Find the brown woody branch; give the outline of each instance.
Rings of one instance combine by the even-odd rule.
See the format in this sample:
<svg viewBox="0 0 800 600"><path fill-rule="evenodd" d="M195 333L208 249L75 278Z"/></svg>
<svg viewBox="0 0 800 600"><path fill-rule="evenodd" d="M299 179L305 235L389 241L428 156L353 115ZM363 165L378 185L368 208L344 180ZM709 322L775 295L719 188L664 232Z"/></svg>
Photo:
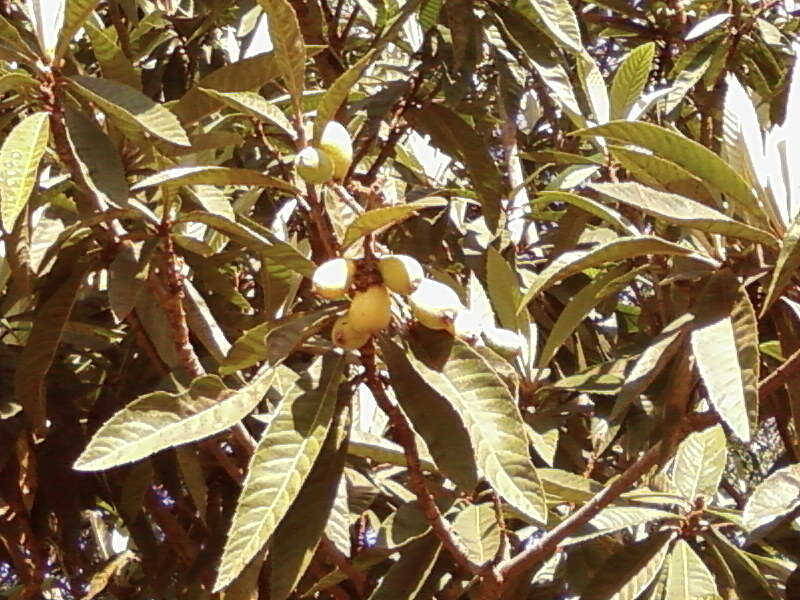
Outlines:
<svg viewBox="0 0 800 600"><path fill-rule="evenodd" d="M768 396L776 391L786 383L790 378L800 375L800 347L795 352L788 357L784 362L759 383L758 390L759 400L763 400Z"/></svg>

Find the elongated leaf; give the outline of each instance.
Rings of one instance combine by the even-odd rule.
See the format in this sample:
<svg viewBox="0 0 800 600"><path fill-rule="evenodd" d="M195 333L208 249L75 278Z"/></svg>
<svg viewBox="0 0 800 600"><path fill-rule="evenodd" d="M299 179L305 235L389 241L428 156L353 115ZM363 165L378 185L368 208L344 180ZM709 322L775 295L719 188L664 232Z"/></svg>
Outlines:
<svg viewBox="0 0 800 600"><path fill-rule="evenodd" d="M213 89L199 88L202 92L230 107L243 112L252 117L276 126L293 139L296 137L296 131L282 110L256 92L221 92Z"/></svg>
<svg viewBox="0 0 800 600"><path fill-rule="evenodd" d="M256 232L246 225L231 221L223 216L198 211L182 214L180 221L204 223L217 230L229 236L238 243L254 250L289 269L306 276L311 276L316 268L315 264L289 244L266 232L270 237L264 237L261 232Z"/></svg>
<svg viewBox="0 0 800 600"><path fill-rule="evenodd" d="M760 213L755 204L755 199L749 187L742 177L710 150L698 143L677 133L654 124L639 122L614 121L606 124L576 132L576 135L597 135L634 144L652 151L678 164L738 202L743 209L758 217Z"/></svg>
<svg viewBox="0 0 800 600"><path fill-rule="evenodd" d="M317 388L295 398L287 397L280 404L252 457L222 555L214 591L219 591L227 586L266 543L289 509L316 461L331 424L344 362L343 356L330 356L324 360L322 374Z"/></svg>
<svg viewBox="0 0 800 600"><path fill-rule="evenodd" d="M191 146L190 142L177 117L165 107L127 85L111 80L76 75L70 78L71 87L80 95L93 102L106 113L128 125L141 130L161 139L179 146Z"/></svg>
<svg viewBox="0 0 800 600"><path fill-rule="evenodd" d="M605 221L614 226L623 233L630 235L639 235L640 232L624 217L615 210L610 208L595 200L569 192L547 190L539 194L534 200L535 204L557 202L563 202L581 209Z"/></svg>
<svg viewBox="0 0 800 600"><path fill-rule="evenodd" d="M746 405L750 423L751 431L756 431L759 425L759 403L758 384L760 380L760 372L761 354L759 342L759 327L756 312L743 286L738 292L731 316L731 320L740 365Z"/></svg>
<svg viewBox="0 0 800 600"><path fill-rule="evenodd" d="M564 540L563 545L571 545L583 542L598 537L647 523L668 520L679 520L681 516L662 510L636 506L611 506L604 509L588 523Z"/></svg>
<svg viewBox="0 0 800 600"><path fill-rule="evenodd" d="M700 38L721 25L733 16L731 13L720 13L707 17L694 25L685 37L685 41L689 41Z"/></svg>
<svg viewBox="0 0 800 600"><path fill-rule="evenodd" d="M28 422L37 433L44 433L47 415L45 387L45 378L51 366L68 320L88 267L87 262L81 261L74 266L69 276L57 289L38 309L34 315L33 325L17 363L14 373L14 393L17 400L23 408Z"/></svg>
<svg viewBox="0 0 800 600"><path fill-rule="evenodd" d="M142 89L141 79L139 74L120 46L118 37L114 28L100 29L90 21L86 21L84 27L91 41L95 56L100 66L104 78L117 81L138 90Z"/></svg>
<svg viewBox="0 0 800 600"><path fill-rule="evenodd" d="M343 247L349 246L365 235L396 224L408 218L420 210L428 208L436 208L446 206L447 202L444 198L430 197L411 203L374 209L360 215L348 226L343 243Z"/></svg>
<svg viewBox="0 0 800 600"><path fill-rule="evenodd" d="M296 193L296 188L290 184L280 179L265 175L255 170L218 166L194 166L190 167L178 167L170 168L145 178L136 183L130 190L135 191L159 185L170 185L174 186L189 185L233 185L269 187L281 189L289 192Z"/></svg>
<svg viewBox="0 0 800 600"><path fill-rule="evenodd" d="M345 556L349 556L351 552L350 519L350 515L346 477L342 473L336 486L335 494L327 522L324 527L324 534L339 551ZM348 454L350 451L349 442L348 444Z"/></svg>
<svg viewBox="0 0 800 600"><path fill-rule="evenodd" d="M345 414L339 416L336 424L330 430L318 458L291 507L275 531L271 544L272 552L280 559L273 562L270 574L270 598L274 600L285 600L295 588L312 559L316 548L323 534L337 494L338 484L343 478L347 447L346 439L349 420Z"/></svg>
<svg viewBox="0 0 800 600"><path fill-rule="evenodd" d="M637 274L636 270L632 271L622 265L601 274L593 281L574 296L567 304L552 328L538 359L538 365L543 368L549 363L563 343L599 303L610 294L615 294L628 284Z"/></svg>
<svg viewBox="0 0 800 600"><path fill-rule="evenodd" d="M707 542L715 548L722 556L727 567L735 578L735 588L741 597L754 598L762 598L776 600L784 600L785 596L772 586L753 560L752 555L742 550L734 544L725 536L715 529L711 529L709 534L704 536Z"/></svg>
<svg viewBox="0 0 800 600"><path fill-rule="evenodd" d="M501 545L501 533L495 509L492 505L486 503L469 505L455 517L452 528L454 532L460 539L467 552L468 557L475 565L483 565L492 560L496 557Z"/></svg>
<svg viewBox="0 0 800 600"><path fill-rule="evenodd" d="M348 453L352 455L370 459L380 462L403 466L407 465L404 451L402 446L384 438L362 431L354 430L351 434L348 447ZM421 452L420 458L421 468L434 473L438 470L431 457L425 452Z"/></svg>
<svg viewBox="0 0 800 600"><path fill-rule="evenodd" d="M65 110L65 119L70 145L88 184L97 195L113 206L122 207L128 205L129 188L120 156L110 139L100 127L90 118L69 106Z"/></svg>
<svg viewBox="0 0 800 600"><path fill-rule="evenodd" d="M695 600L708 596L714 596L717 592L717 587L713 575L690 545L683 539L678 538L675 543L670 553L667 563L669 571L666 586L666 597L670 600Z"/></svg>
<svg viewBox="0 0 800 600"><path fill-rule="evenodd" d="M296 114L300 114L301 110L302 94L304 89L306 50L298 19L294 9L288 0L257 0L267 13L270 37L273 44L276 59L282 78L287 89L292 98Z"/></svg>
<svg viewBox="0 0 800 600"><path fill-rule="evenodd" d="M194 381L188 390L178 393L156 392L142 396L111 417L94 435L86 448L75 462L73 468L84 471L102 470L141 459L162 450L205 438L233 426L251 411L262 399L272 384L275 372L271 369L263 369L250 383L238 390L227 389L219 377L212 375L202 376Z"/></svg>
<svg viewBox="0 0 800 600"><path fill-rule="evenodd" d="M611 109L611 119L624 119L635 102L640 98L649 78L656 47L653 41L636 47L631 51L618 68L613 80L610 93Z"/></svg>
<svg viewBox="0 0 800 600"><path fill-rule="evenodd" d="M710 401L722 418L742 441L747 442L750 438L750 430L745 393L745 377L739 358L736 339L731 316L739 283L736 277L727 269L712 276L696 308L695 326L691 335L691 342L698 369L707 389Z"/></svg>
<svg viewBox="0 0 800 600"><path fill-rule="evenodd" d="M670 222L705 231L762 243L772 247L778 247L778 240L768 232L737 221L717 211L691 199L649 188L633 182L622 183L590 184L593 189L613 199Z"/></svg>
<svg viewBox="0 0 800 600"><path fill-rule="evenodd" d="M472 183L480 199L484 217L490 231L495 231L500 221L500 199L507 194L502 177L488 150L486 143L466 121L456 113L440 104L430 104L423 110L414 109L406 111L405 116L420 132L429 134L433 145L462 161L466 168Z"/></svg>
<svg viewBox="0 0 800 600"><path fill-rule="evenodd" d="M412 366L433 389L446 398L458 414L471 440L476 461L484 475L500 496L534 523L546 522L546 510L542 485L531 462L523 423L514 399L503 382L480 354L460 340L454 340L449 358L441 371L434 370L412 356L409 357Z"/></svg>
<svg viewBox="0 0 800 600"><path fill-rule="evenodd" d="M530 301L546 288L571 275L578 273L587 268L599 266L609 262L622 260L645 255L684 255L692 253L689 249L655 237L644 236L620 238L599 245L587 250L574 250L563 253L554 260L538 275L524 295L517 309L519 313Z"/></svg>
<svg viewBox="0 0 800 600"><path fill-rule="evenodd" d="M724 431L719 425L702 431L690 434L680 445L676 456L672 478L676 487L690 502L699 497L711 498L716 494L725 466L727 458L727 449Z"/></svg>
<svg viewBox="0 0 800 600"><path fill-rule="evenodd" d="M539 468L537 472L543 484L547 497L548 502L554 503L567 502L573 503L584 502L590 499L603 489L602 485L589 478L583 477L570 472L559 469L547 468Z"/></svg>
<svg viewBox="0 0 800 600"><path fill-rule="evenodd" d="M669 541L672 534L662 532L650 536L639 542L626 545L609 557L589 583L581 596L581 600L634 600L650 585L660 571L670 547Z"/></svg>
<svg viewBox="0 0 800 600"><path fill-rule="evenodd" d="M778 470L773 473L757 486L745 505L743 516L743 526L749 533L751 537L759 537L764 535L780 523L793 511L800 505L800 464L795 464Z"/></svg>
<svg viewBox="0 0 800 600"><path fill-rule="evenodd" d="M2 225L7 233L11 232L18 217L27 203L36 183L39 164L46 148L49 135L49 118L47 113L41 112L29 116L15 126L6 137L0 150L0 194Z"/></svg>
<svg viewBox="0 0 800 600"><path fill-rule="evenodd" d="M446 399L436 393L412 366L406 353L399 347L387 340L381 339L381 354L387 365L391 379L391 383L399 404L408 416L414 428L425 441L438 468L449 478L465 491L471 492L477 484L478 476L472 443L465 426L454 409Z"/></svg>
<svg viewBox="0 0 800 600"><path fill-rule="evenodd" d="M800 268L800 211L781 241L779 254L772 272L768 289L761 313L762 317L780 296L791 281L792 277Z"/></svg>
<svg viewBox="0 0 800 600"><path fill-rule="evenodd" d="M72 39L98 4L100 0L67 0L65 13L63 27L59 33L55 54L56 59L62 57L66 51Z"/></svg>
<svg viewBox="0 0 800 600"><path fill-rule="evenodd" d="M330 85L321 98L317 106L314 129L314 142L318 143L327 123L334 118L341 105L346 101L349 94L356 84L367 66L375 59L377 53L373 51L367 53L352 66L343 73Z"/></svg>
<svg viewBox="0 0 800 600"><path fill-rule="evenodd" d="M501 326L513 330L517 330L518 320L515 310L521 300L519 277L512 267L500 253L493 247L489 247L486 252L486 279L488 295Z"/></svg>
<svg viewBox="0 0 800 600"><path fill-rule="evenodd" d="M148 252L142 257L142 249L128 242L119 245L117 252L108 269L108 292L110 308L116 321L121 322L128 315L135 305L147 275L146 267L149 261Z"/></svg>
<svg viewBox="0 0 800 600"><path fill-rule="evenodd" d="M435 535L429 535L410 544L401 554L400 558L389 570L373 593L369 596L369 600L414 600L419 597L418 593L433 568L441 550L441 543Z"/></svg>
<svg viewBox="0 0 800 600"><path fill-rule="evenodd" d="M577 18L568 0L524 0L536 12L549 36L559 44L572 53L579 54L583 49Z"/></svg>

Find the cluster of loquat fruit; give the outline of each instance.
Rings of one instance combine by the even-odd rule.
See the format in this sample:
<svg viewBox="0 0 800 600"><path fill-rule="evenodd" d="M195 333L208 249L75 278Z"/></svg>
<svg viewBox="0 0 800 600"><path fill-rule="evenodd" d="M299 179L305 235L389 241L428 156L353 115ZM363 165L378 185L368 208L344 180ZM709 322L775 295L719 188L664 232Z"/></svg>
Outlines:
<svg viewBox="0 0 800 600"><path fill-rule="evenodd" d="M324 184L332 179L342 179L346 176L353 158L353 149L351 136L343 125L335 121L329 121L324 128L317 146L307 146L298 153L295 159L297 174L307 182L313 184Z"/></svg>

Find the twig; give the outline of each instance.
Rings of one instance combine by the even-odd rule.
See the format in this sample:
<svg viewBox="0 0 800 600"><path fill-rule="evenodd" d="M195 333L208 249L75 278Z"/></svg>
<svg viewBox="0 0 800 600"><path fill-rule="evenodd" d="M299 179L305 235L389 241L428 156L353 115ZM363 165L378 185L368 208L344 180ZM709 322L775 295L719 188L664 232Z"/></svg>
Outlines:
<svg viewBox="0 0 800 600"><path fill-rule="evenodd" d="M800 374L797 367L800 367L800 347L795 352L765 378L759 382L758 390L759 400L763 400L768 396L776 391L786 383L789 379Z"/></svg>

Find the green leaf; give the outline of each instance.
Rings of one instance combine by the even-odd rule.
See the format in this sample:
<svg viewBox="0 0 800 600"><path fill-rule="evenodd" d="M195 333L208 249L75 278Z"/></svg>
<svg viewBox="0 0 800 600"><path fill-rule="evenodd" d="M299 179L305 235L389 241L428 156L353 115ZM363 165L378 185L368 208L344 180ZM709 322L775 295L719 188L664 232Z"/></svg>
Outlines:
<svg viewBox="0 0 800 600"><path fill-rule="evenodd" d="M149 249L143 254L142 248L138 248L129 242L124 242L119 245L114 258L108 268L108 295L110 308L116 322L122 322L134 307L146 281Z"/></svg>
<svg viewBox="0 0 800 600"><path fill-rule="evenodd" d="M260 585L259 581L263 566L268 553L265 551L257 554L230 585L229 587L220 594L220 600L258 600Z"/></svg>
<svg viewBox="0 0 800 600"><path fill-rule="evenodd" d="M330 427L344 364L343 355L324 358L322 373L318 387L295 398L289 396L283 400L253 454L226 540L213 592L225 588L265 544L290 508L315 463Z"/></svg>
<svg viewBox="0 0 800 600"><path fill-rule="evenodd" d="M477 463L487 480L503 499L534 523L547 522L543 489L530 458L525 430L516 402L503 382L481 355L462 341L455 339L453 343L449 358L440 371L431 368L411 355L409 360L416 371L435 391L447 399L458 414L470 438Z"/></svg>
<svg viewBox="0 0 800 600"><path fill-rule="evenodd" d="M538 468L537 472L543 484L549 503L559 503L564 502L575 503L586 502L602 490L603 486L592 479L559 469L549 468Z"/></svg>
<svg viewBox="0 0 800 600"><path fill-rule="evenodd" d="M582 288L565 306L552 328L538 359L539 368L545 368L561 346L598 304L605 299L608 295L615 294L625 287L639 272L639 270L630 270L623 264L600 274L590 283Z"/></svg>
<svg viewBox="0 0 800 600"><path fill-rule="evenodd" d="M381 437L362 431L354 430L351 435L347 452L352 455L370 459L380 463L386 463L404 467L407 466L404 450L401 445ZM437 472L438 470L431 457L425 452L421 452L420 461L422 469L431 472ZM419 444L417 450L421 450Z"/></svg>
<svg viewBox="0 0 800 600"><path fill-rule="evenodd" d="M205 375L193 381L189 389L182 392L172 393L160 391L141 396L111 417L94 435L73 466L75 470L88 471L103 470L142 459L164 449L181 445L208 437L235 425L261 401L273 382L274 371L266 367L253 380L239 390L229 390L216 375Z"/></svg>
<svg viewBox="0 0 800 600"><path fill-rule="evenodd" d="M129 188L120 156L111 140L95 121L70 106L65 106L65 122L70 145L87 183L94 193L107 202L116 207L128 206Z"/></svg>
<svg viewBox="0 0 800 600"><path fill-rule="evenodd" d="M111 27L102 30L96 26L90 20L85 22L84 27L91 41L93 50L101 69L102 74L105 79L114 80L141 91L142 87L140 76L130 60L124 53L120 45L116 31Z"/></svg>
<svg viewBox="0 0 800 600"><path fill-rule="evenodd" d="M742 208L759 218L760 212L756 205L756 200L750 188L742 177L713 152L700 144L680 134L657 125L641 122L615 121L606 124L576 132L575 135L591 136L600 136L630 143L647 149L678 164L738 202Z"/></svg>
<svg viewBox="0 0 800 600"><path fill-rule="evenodd" d="M53 362L66 325L89 266L85 261L79 261L72 269L68 277L58 287L55 292L40 305L34 314L33 325L20 355L13 374L14 393L18 402L22 405L28 422L37 433L42 434L46 429L47 410L46 403L45 378Z"/></svg>
<svg viewBox="0 0 800 600"><path fill-rule="evenodd" d="M6 137L0 150L0 194L2 224L7 234L12 231L18 217L23 210L36 184L39 164L46 148L49 135L49 115L43 111L27 117L16 125Z"/></svg>
<svg viewBox="0 0 800 600"><path fill-rule="evenodd" d="M690 545L684 539L678 538L671 551L667 562L668 574L666 585L666 598L670 600L696 600L708 595L712 596L717 594L717 586L713 575Z"/></svg>
<svg viewBox="0 0 800 600"><path fill-rule="evenodd" d="M311 276L316 268L316 265L288 243L279 239L268 232L257 232L243 224L231 221L223 216L197 211L182 214L178 222L201 222L229 236L241 245L252 249L289 269L306 276ZM267 233L268 237L264 237L261 233Z"/></svg>
<svg viewBox="0 0 800 600"><path fill-rule="evenodd" d="M750 428L746 402L745 375L739 360L738 348L731 316L739 287L738 279L730 270L721 270L711 277L695 309L695 325L691 335L691 343L698 370L708 392L709 401L736 436L745 443L750 440Z"/></svg>
<svg viewBox="0 0 800 600"><path fill-rule="evenodd" d="M296 114L301 115L302 96L304 88L305 76L306 49L297 16L293 7L287 0L257 0L267 14L270 36L273 45L276 59L284 84L292 98Z"/></svg>
<svg viewBox="0 0 800 600"><path fill-rule="evenodd" d="M637 228L633 225L624 217L615 210L610 208L595 200L569 192L545 190L538 195L534 201L535 206L541 203L563 202L572 205L612 225L624 234L633 235L639 235L640 233Z"/></svg>
<svg viewBox="0 0 800 600"><path fill-rule="evenodd" d="M707 232L753 241L773 247L778 247L778 240L768 232L737 221L717 211L691 199L649 188L633 182L622 183L590 184L592 188L618 202L623 203L666 221Z"/></svg>
<svg viewBox="0 0 800 600"><path fill-rule="evenodd" d="M521 300L521 288L519 277L500 252L490 246L486 251L486 277L487 291L496 315L502 327L517 331L519 320L515 310Z"/></svg>
<svg viewBox="0 0 800 600"><path fill-rule="evenodd" d="M441 550L441 543L435 535L429 535L412 543L402 551L400 558L389 570L370 596L368 600L414 600L418 598L418 593L432 570Z"/></svg>
<svg viewBox="0 0 800 600"><path fill-rule="evenodd" d="M276 529L271 542L272 554L280 559L272 562L270 574L270 600L285 600L296 587L301 577L310 563L324 531L336 497L339 482L343 480L343 475L347 449L346 437L350 419L343 414L338 416L337 423L330 429L319 456L296 498L283 519Z"/></svg>
<svg viewBox="0 0 800 600"><path fill-rule="evenodd" d="M324 527L324 534L339 551L346 556L351 555L350 516L349 501L346 476L342 473L336 486L335 495L327 522ZM350 447L348 442L347 452L350 453Z"/></svg>
<svg viewBox="0 0 800 600"><path fill-rule="evenodd" d="M496 557L501 547L502 535L494 507L490 504L471 504L457 514L452 526L453 531L460 539L470 561L476 565L484 565Z"/></svg>
<svg viewBox="0 0 800 600"><path fill-rule="evenodd" d="M206 166L176 167L166 169L141 180L131 187L131 191L136 191L150 187L161 185L180 186L184 185L255 186L281 189L293 193L297 193L297 189L290 184L280 179L266 175L254 170L210 165Z"/></svg>
<svg viewBox="0 0 800 600"><path fill-rule="evenodd" d="M698 497L712 498L716 493L723 474L727 458L727 449L725 433L721 426L717 425L706 430L690 434L680 445L677 452L673 468L672 479L677 489L686 499L693 501Z"/></svg>
<svg viewBox="0 0 800 600"><path fill-rule="evenodd" d="M645 88L651 72L653 59L655 55L655 46L654 42L648 42L633 49L622 62L617 70L612 83L610 92L611 112L611 119L625 119L630 109L636 101L640 99Z"/></svg>
<svg viewBox="0 0 800 600"><path fill-rule="evenodd" d="M358 216L347 228L342 246L348 247L365 235L375 232L383 228L395 225L410 217L419 211L428 208L439 208L447 205L445 198L431 197L414 202L405 204L374 209Z"/></svg>
<svg viewBox="0 0 800 600"><path fill-rule="evenodd" d="M314 143L318 143L327 123L334 118L340 107L347 99L349 94L355 86L367 66L375 59L376 55L375 51L370 51L337 78L328 88L320 99L317 108L314 127Z"/></svg>
<svg viewBox="0 0 800 600"><path fill-rule="evenodd" d="M221 103L240 111L252 117L276 126L292 139L296 138L296 131L282 110L256 92L222 92L212 89L198 88L204 93L217 100Z"/></svg>
<svg viewBox="0 0 800 600"><path fill-rule="evenodd" d="M583 47L577 18L568 0L523 0L522 4L529 5L536 13L549 36L556 42L572 53L579 54L583 51Z"/></svg>
<svg viewBox="0 0 800 600"><path fill-rule="evenodd" d="M792 278L800 268L800 214L799 212L780 243L780 250L772 272L768 289L761 311L762 317L781 295L785 289L791 282Z"/></svg>
<svg viewBox="0 0 800 600"><path fill-rule="evenodd" d="M735 578L735 588L740 597L749 598L769 598L773 600L785 599L785 596L772 586L753 560L752 555L740 549L717 530L712 528L709 535L703 536L724 558L724 562Z"/></svg>
<svg viewBox="0 0 800 600"><path fill-rule="evenodd" d="M402 409L408 416L414 428L424 440L438 468L464 491L471 492L477 485L478 477L471 440L461 419L447 400L435 392L421 376L414 370L405 351L383 337L380 341L381 353L390 374L392 388Z"/></svg>
<svg viewBox="0 0 800 600"><path fill-rule="evenodd" d="M177 117L162 105L156 102L130 86L112 80L74 75L69 78L70 85L79 95L92 102L109 115L121 121L125 124L141 130L163 140L179 146L192 146Z"/></svg>
<svg viewBox="0 0 800 600"><path fill-rule="evenodd" d="M91 14L99 3L99 0L67 0L66 5L63 27L59 33L55 54L56 58L63 57L70 43L80 28L84 25Z"/></svg>
<svg viewBox="0 0 800 600"><path fill-rule="evenodd" d="M600 536L609 534L640 525L657 521L672 520L678 521L681 517L676 514L657 509L637 506L608 506L585 525L566 538L562 544L566 546L577 544Z"/></svg>
<svg viewBox="0 0 800 600"><path fill-rule="evenodd" d="M466 168L471 182L480 200L484 218L490 231L495 231L500 223L501 213L501 198L506 197L508 193L501 175L484 139L458 114L441 104L429 104L423 109L409 109L403 114L421 133L430 135L432 144L462 162Z"/></svg>
<svg viewBox="0 0 800 600"><path fill-rule="evenodd" d="M743 527L749 533L751 538L765 535L779 524L800 505L800 464L793 464L776 471L759 484L748 499L743 512Z"/></svg>
<svg viewBox="0 0 800 600"><path fill-rule="evenodd" d="M634 600L651 584L660 571L670 547L669 542L672 534L667 532L653 534L638 542L627 544L607 558L605 562L585 587L580 600Z"/></svg>
<svg viewBox="0 0 800 600"><path fill-rule="evenodd" d="M616 239L593 247L587 250L573 250L565 252L552 261L545 269L540 272L524 295L517 308L517 312L524 310L525 306L544 289L570 276L591 267L597 267L609 262L622 260L647 255L686 255L692 253L689 249L653 236L642 235L638 237L628 237Z"/></svg>

